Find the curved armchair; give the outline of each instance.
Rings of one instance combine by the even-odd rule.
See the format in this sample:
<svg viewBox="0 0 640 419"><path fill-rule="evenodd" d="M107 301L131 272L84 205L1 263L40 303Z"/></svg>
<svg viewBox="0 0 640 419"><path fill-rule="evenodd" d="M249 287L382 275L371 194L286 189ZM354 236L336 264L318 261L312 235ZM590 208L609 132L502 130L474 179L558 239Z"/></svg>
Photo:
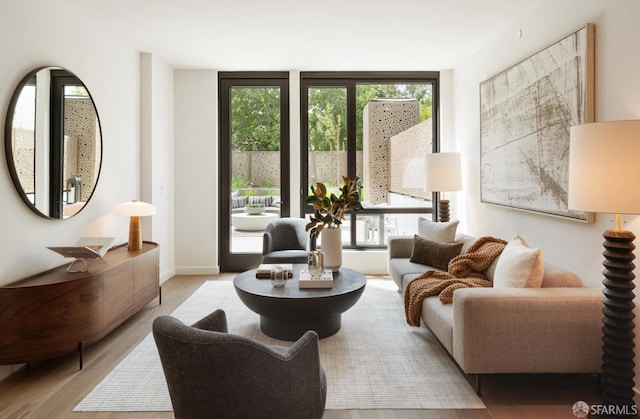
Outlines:
<svg viewBox="0 0 640 419"><path fill-rule="evenodd" d="M227 333L227 325L225 311L217 310L189 327L172 316L161 316L155 319L153 325L153 335L157 346L176 418L319 418L323 416L326 398L326 378L319 361L318 336L314 331L308 331L289 348L269 346L247 338Z"/></svg>
<svg viewBox="0 0 640 419"><path fill-rule="evenodd" d="M309 234L305 229L308 220L301 218L281 218L273 221L267 226L263 235L263 252L262 263L301 263L306 264L308 260L308 254L310 241Z"/></svg>

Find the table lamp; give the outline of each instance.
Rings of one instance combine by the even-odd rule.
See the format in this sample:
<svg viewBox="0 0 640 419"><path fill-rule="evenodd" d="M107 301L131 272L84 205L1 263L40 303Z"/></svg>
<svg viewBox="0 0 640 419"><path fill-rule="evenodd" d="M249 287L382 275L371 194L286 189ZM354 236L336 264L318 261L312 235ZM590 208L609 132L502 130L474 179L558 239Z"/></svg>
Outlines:
<svg viewBox="0 0 640 419"><path fill-rule="evenodd" d="M114 212L117 215L126 216L130 217L129 235L128 246L128 250L142 250L142 237L140 221L140 216L149 216L157 214L154 206L148 203L137 201L139 200L132 200L132 201L119 204L115 207Z"/></svg>
<svg viewBox="0 0 640 419"><path fill-rule="evenodd" d="M615 228L604 231L604 280L602 356L602 396L604 405L626 406L630 408L634 406L634 313L633 254L635 234L620 228L620 214L640 214L640 192L637 185L640 178L640 120L592 123L571 127L570 132L569 179L568 208L577 210L615 214Z"/></svg>
<svg viewBox="0 0 640 419"><path fill-rule="evenodd" d="M440 222L447 222L450 218L449 200L445 199L444 194L445 191L458 191L462 189L461 170L461 160L460 153L449 152L445 153L430 153L426 155L425 164L425 179L424 190L432 192L442 192L438 205L438 217Z"/></svg>

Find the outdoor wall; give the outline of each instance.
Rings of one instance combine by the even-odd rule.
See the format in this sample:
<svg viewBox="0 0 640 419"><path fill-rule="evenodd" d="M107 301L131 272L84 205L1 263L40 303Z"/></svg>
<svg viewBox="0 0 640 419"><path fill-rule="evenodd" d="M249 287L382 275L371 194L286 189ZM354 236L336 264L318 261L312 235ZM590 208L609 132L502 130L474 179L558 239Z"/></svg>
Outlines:
<svg viewBox="0 0 640 419"><path fill-rule="evenodd" d="M251 185L257 187L280 186L280 170L281 164L279 151L234 151L232 154L232 182L237 179L243 180L243 186Z"/></svg>
<svg viewBox="0 0 640 419"><path fill-rule="evenodd" d="M260 187L265 185L274 186L280 186L280 151L234 151L232 155L232 179L238 179L243 181L245 186L250 185L254 187ZM346 152L340 151L310 151L308 160L309 184L314 184L318 182L328 183L332 185L342 185L342 176L347 174L341 170L346 166ZM363 153L359 150L356 154L356 169L362 168L363 160ZM363 173L359 169L357 173Z"/></svg>
<svg viewBox="0 0 640 419"><path fill-rule="evenodd" d="M389 145L390 137L415 125L419 122L419 103L415 100L376 99L371 101L365 106L363 116L363 128L364 132L363 145L363 159L365 163L363 170L363 183L366 187L366 200L373 204L386 203L390 185L389 168Z"/></svg>
<svg viewBox="0 0 640 419"><path fill-rule="evenodd" d="M430 118L389 138L389 191L411 196L424 198L430 200L432 195L430 191L424 191L425 169L425 155L432 152L432 138L433 122Z"/></svg>
<svg viewBox="0 0 640 419"><path fill-rule="evenodd" d="M79 175L82 181L82 192L80 200L85 201L89 198L93 190L99 171L99 164L101 156L100 135L98 120L93 102L90 98L65 98L65 116L65 138L64 181L75 175Z"/></svg>

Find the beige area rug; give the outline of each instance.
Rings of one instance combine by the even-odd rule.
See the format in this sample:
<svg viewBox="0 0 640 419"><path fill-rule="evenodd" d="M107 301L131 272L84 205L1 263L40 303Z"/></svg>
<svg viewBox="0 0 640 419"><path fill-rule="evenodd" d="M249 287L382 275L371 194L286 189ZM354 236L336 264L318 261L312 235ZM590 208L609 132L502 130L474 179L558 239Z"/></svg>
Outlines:
<svg viewBox="0 0 640 419"><path fill-rule="evenodd" d="M485 407L472 388L435 338L427 329L410 327L405 323L402 299L391 280L368 280L364 293L355 306L343 314L341 331L320 341L321 363L326 372L328 384L326 409L477 409ZM79 411L172 411L171 403L153 338L150 333L129 355L106 376L74 410ZM189 325L219 307L226 311L230 332L250 337L266 343L288 346L292 343L269 338L260 331L258 315L246 308L237 296L231 281L214 280L205 283L171 314Z"/></svg>

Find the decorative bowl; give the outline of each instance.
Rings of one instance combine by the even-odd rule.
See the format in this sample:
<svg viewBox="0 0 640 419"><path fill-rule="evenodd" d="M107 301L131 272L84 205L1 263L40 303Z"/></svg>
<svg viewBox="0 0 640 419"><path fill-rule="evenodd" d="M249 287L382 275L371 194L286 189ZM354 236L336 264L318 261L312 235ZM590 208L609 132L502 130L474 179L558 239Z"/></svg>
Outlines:
<svg viewBox="0 0 640 419"><path fill-rule="evenodd" d="M244 210L246 214L253 215L257 215L261 214L265 212L265 206L245 206Z"/></svg>

